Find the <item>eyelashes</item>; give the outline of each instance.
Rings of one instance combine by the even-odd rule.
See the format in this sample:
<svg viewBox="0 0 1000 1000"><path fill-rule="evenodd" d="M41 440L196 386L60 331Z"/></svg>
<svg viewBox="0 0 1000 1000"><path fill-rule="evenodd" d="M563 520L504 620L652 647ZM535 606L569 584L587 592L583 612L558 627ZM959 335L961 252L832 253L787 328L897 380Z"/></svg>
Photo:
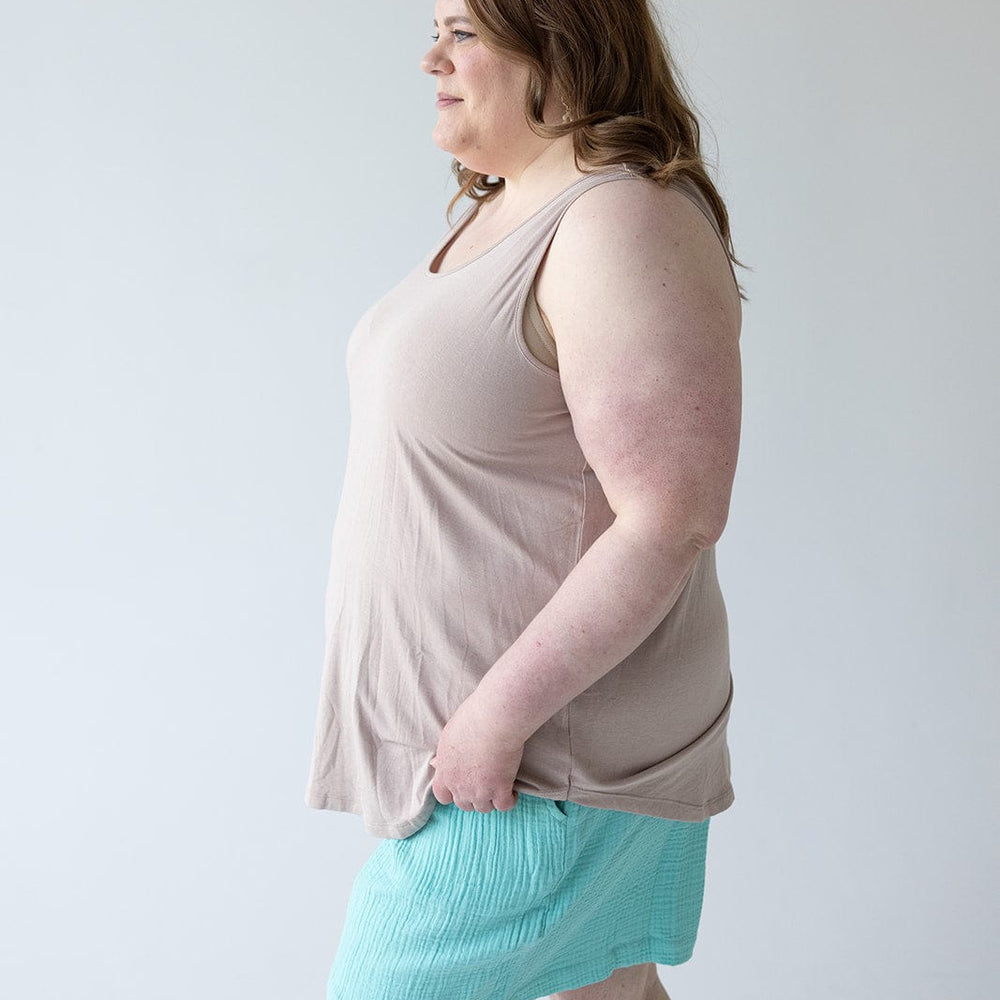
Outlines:
<svg viewBox="0 0 1000 1000"><path fill-rule="evenodd" d="M462 36L466 38L476 37L472 33L460 31L461 30L452 30L450 33L455 36L457 41L462 41L456 36ZM432 41L437 42L441 36L436 34L430 36Z"/></svg>

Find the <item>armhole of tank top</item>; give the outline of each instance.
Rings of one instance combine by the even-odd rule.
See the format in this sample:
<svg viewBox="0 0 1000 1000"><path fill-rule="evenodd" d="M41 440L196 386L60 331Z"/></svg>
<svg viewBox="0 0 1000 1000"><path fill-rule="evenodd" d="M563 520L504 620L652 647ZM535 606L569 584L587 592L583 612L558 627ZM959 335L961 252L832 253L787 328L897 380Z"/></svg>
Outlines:
<svg viewBox="0 0 1000 1000"><path fill-rule="evenodd" d="M535 356L531 346L529 328L532 324L532 318L529 314L529 299L533 299L533 290L541 260L547 248L551 234L542 239L530 255L519 282L513 320L515 325L514 338L517 350L532 368L548 376L556 382L560 381L560 372Z"/></svg>
<svg viewBox="0 0 1000 1000"><path fill-rule="evenodd" d="M556 344L546 325L542 316L537 302L533 280L529 288L523 319L524 338L527 346L537 361L548 366L558 372L558 361Z"/></svg>
<svg viewBox="0 0 1000 1000"><path fill-rule="evenodd" d="M533 352L529 343L527 326L532 320L528 318L529 298L533 299L534 286L540 265L557 230L563 216L573 202L587 190L596 185L588 185L577 192L560 206L556 212L551 227L534 249L521 280L515 308L515 339L519 352L531 366L556 380L560 379L559 371L538 359ZM625 179L645 179L640 175L628 171L623 173L609 174L598 182L602 184ZM556 342L551 337L553 348ZM551 338L546 329L545 336ZM541 323L540 314L537 322Z"/></svg>

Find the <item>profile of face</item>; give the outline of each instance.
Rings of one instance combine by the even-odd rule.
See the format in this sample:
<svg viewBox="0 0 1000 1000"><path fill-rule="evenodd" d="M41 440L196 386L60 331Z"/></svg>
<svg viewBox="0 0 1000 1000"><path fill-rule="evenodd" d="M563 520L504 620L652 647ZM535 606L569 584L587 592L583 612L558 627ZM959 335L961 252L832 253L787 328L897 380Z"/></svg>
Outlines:
<svg viewBox="0 0 1000 1000"><path fill-rule="evenodd" d="M433 44L421 61L421 69L436 78L436 96L438 117L432 136L437 147L451 154L468 169L489 175L506 176L535 155L546 142L530 130L524 112L524 103L529 75L528 68L503 54L488 49L477 35L463 0L438 0L435 6ZM438 100L448 94L454 101ZM550 121L548 107L545 120Z"/></svg>

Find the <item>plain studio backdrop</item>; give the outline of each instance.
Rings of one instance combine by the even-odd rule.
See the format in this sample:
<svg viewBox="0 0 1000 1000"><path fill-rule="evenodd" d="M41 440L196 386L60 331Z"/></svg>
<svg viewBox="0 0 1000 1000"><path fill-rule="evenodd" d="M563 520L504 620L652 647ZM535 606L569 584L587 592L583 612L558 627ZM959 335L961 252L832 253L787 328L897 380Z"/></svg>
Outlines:
<svg viewBox="0 0 1000 1000"><path fill-rule="evenodd" d="M319 1000L354 875L376 845L356 815L312 810L303 803L323 651L323 588L349 429L343 348L360 314L405 275L445 231L451 157L432 143L435 82L418 69L432 32L433 2L344 4L281 0L140 0L3 3L0 27L0 284L2 440L2 783L0 994L20 1000ZM693 960L658 970L675 1000L994 1000L998 987L998 495L997 310L998 14L994 4L684 1L658 8L704 126L704 151L730 210L745 289L743 435L729 522L716 554L730 618L735 695L730 735L736 804L712 820L703 917Z"/></svg>

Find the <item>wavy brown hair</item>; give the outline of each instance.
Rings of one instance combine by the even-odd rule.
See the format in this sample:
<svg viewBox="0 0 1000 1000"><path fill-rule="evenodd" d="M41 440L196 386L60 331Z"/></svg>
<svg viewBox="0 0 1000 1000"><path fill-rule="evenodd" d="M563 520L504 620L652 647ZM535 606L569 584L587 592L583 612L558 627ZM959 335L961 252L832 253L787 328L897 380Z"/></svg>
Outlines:
<svg viewBox="0 0 1000 1000"><path fill-rule="evenodd" d="M684 174L705 196L717 220L727 254L735 265L753 271L735 257L727 209L708 173L700 148L700 126L656 14L646 0L466 0L467 13L484 45L527 66L530 70L524 110L531 130L544 139L572 134L577 170L581 161L595 168L627 163L662 186ZM480 203L493 199L505 185L502 177L494 181L452 159L452 171L460 186L447 208L449 224L454 205L465 195ZM568 108L571 121L547 126L541 117L551 87ZM747 298L738 282L740 298Z"/></svg>

